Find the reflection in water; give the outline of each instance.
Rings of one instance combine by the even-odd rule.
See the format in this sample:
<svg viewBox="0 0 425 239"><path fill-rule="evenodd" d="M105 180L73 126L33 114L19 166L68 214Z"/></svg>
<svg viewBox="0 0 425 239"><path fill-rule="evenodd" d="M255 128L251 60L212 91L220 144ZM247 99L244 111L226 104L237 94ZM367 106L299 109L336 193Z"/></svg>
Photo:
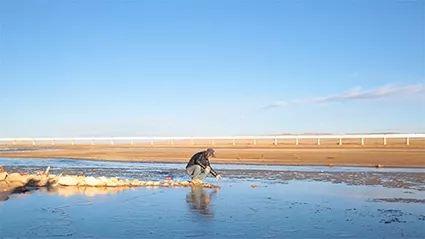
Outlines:
<svg viewBox="0 0 425 239"><path fill-rule="evenodd" d="M12 193L8 192L0 192L0 202L3 201L5 201L9 199L9 195Z"/></svg>
<svg viewBox="0 0 425 239"><path fill-rule="evenodd" d="M8 185L3 185L8 191L0 191L0 200L11 199L0 203L0 238L35 238L58 237L87 238L177 238L190 237L223 238L229 237L236 238L365 238L425 238L423 227L425 220L425 175L417 173L395 173L381 174L375 173L303 172L255 171L249 170L231 171L227 170L225 175L230 176L220 183L221 190L195 188L172 188L153 190L146 188L129 189L123 188L77 187L44 188L37 190L24 192ZM132 178L160 180L166 175L171 175L175 178L184 174L170 172L168 168L162 170L147 168L142 172L116 169L98 169L94 173L99 176L109 176L110 172ZM92 173L91 168L86 171L85 175Z"/></svg>
<svg viewBox="0 0 425 239"><path fill-rule="evenodd" d="M37 189L38 188L32 187L23 187L18 183L19 184L13 183L6 183L3 181L4 182L0 182L0 202L3 201L10 199L9 195L16 194L15 198L16 197L23 197L28 194Z"/></svg>
<svg viewBox="0 0 425 239"><path fill-rule="evenodd" d="M78 195L82 195L88 197L94 197L100 195L110 195L115 194L124 190L131 189L128 187L92 187L70 186L63 187L57 186L59 187L35 188L26 188L22 187L18 188L12 188L9 190L0 190L0 201L7 201L13 193L14 198L20 198L32 193L34 191L41 190L39 191L46 192L52 195L56 195L64 197L68 197Z"/></svg>
<svg viewBox="0 0 425 239"><path fill-rule="evenodd" d="M186 198L186 202L188 203L190 210L198 213L204 216L213 216L213 212L210 206L212 200L215 195L219 190L218 188L214 189L205 189L201 187L191 187L191 191L187 194Z"/></svg>
<svg viewBox="0 0 425 239"><path fill-rule="evenodd" d="M124 190L126 190L130 188L128 187L91 187L71 186L68 186L64 187L56 187L48 189L46 189L49 194L59 195L60 196L64 197L68 197L76 195L83 195L89 197L93 197L99 195L108 195L115 194Z"/></svg>

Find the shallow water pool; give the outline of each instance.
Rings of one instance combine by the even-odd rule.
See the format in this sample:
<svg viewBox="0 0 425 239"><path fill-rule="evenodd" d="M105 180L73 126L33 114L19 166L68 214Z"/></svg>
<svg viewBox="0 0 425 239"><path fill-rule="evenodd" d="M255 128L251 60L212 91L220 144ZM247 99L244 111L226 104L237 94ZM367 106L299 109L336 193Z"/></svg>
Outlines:
<svg viewBox="0 0 425 239"><path fill-rule="evenodd" d="M179 188L138 188L126 190L94 188L66 188L46 189L19 194L12 194L0 202L0 237L23 238L65 237L76 238L139 238L154 237L177 238L325 238L333 237L360 238L425 238L425 205L424 174L420 171L405 171L401 169L395 171L334 168L328 170L324 167L293 168L289 169L271 166L257 167L233 165L219 167L224 178L219 184L221 189ZM5 165L9 171L38 171L50 164L54 172L79 173L145 179L162 179L168 175L183 181L185 177L182 165L101 162L91 161L54 160L0 159L0 165ZM216 183L213 178L208 182Z"/></svg>

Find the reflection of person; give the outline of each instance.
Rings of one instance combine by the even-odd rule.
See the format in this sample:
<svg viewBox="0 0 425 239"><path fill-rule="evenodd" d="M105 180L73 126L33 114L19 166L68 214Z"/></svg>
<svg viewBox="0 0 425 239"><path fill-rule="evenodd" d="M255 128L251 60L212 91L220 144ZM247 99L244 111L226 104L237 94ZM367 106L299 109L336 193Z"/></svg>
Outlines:
<svg viewBox="0 0 425 239"><path fill-rule="evenodd" d="M209 148L205 151L203 151L199 152L192 156L186 167L186 171L191 178L193 182L202 182L203 179L210 174L217 178L218 179L222 178L221 177L217 172L212 169L208 158L215 157L215 151L211 148Z"/></svg>
<svg viewBox="0 0 425 239"><path fill-rule="evenodd" d="M9 194L11 193L7 192L0 192L0 201L5 201L9 199Z"/></svg>
<svg viewBox="0 0 425 239"><path fill-rule="evenodd" d="M191 209L198 212L203 215L211 215L213 214L209 206L212 200L214 194L217 193L217 190L210 190L209 194L205 189L204 189L200 187L192 187L190 192L186 195L186 200Z"/></svg>

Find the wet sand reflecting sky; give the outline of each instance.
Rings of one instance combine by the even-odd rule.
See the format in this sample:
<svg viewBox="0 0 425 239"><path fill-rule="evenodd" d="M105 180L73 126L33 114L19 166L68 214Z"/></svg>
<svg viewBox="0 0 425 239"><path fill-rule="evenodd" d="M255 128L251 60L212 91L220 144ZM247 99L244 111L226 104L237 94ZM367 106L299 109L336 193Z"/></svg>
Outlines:
<svg viewBox="0 0 425 239"><path fill-rule="evenodd" d="M360 168L355 172L339 172L334 169L330 172L321 170L295 171L256 169L233 170L222 171L225 176L220 190L195 188L139 188L135 189L117 188L82 188L74 187L37 190L21 194L7 195L8 200L0 202L0 237L33 237L116 238L171 237L184 238L188 237L243 238L317 237L321 238L336 237L394 238L405 237L425 238L425 192L423 188L424 181L422 172L368 172ZM87 167L78 170L73 161L66 167L66 161L62 161L58 168L64 171L98 175L113 174L146 179L162 179L169 175L180 180L184 178L183 170L168 166L138 165L134 167L130 164L120 168L111 163L90 166L90 161L84 162ZM25 161L18 167L22 170L35 170L43 165L32 165L30 161ZM1 163L9 169L17 169L15 163L4 159ZM49 165L55 169L54 161L49 161Z"/></svg>

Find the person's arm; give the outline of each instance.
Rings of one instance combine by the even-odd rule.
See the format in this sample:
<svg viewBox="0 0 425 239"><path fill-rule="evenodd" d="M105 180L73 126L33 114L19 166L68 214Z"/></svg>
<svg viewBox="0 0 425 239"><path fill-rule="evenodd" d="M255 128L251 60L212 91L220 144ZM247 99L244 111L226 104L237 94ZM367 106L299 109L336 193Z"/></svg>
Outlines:
<svg viewBox="0 0 425 239"><path fill-rule="evenodd" d="M210 172L212 176L217 177L219 175L216 171L211 168L211 166L209 166L210 168Z"/></svg>
<svg viewBox="0 0 425 239"><path fill-rule="evenodd" d="M218 180L220 180L222 178L220 174L218 174L214 169L213 171L212 167L210 173Z"/></svg>
<svg viewBox="0 0 425 239"><path fill-rule="evenodd" d="M211 166L209 161L207 159L207 167L211 168L210 169L210 174L215 177L215 178L220 179L221 177Z"/></svg>

